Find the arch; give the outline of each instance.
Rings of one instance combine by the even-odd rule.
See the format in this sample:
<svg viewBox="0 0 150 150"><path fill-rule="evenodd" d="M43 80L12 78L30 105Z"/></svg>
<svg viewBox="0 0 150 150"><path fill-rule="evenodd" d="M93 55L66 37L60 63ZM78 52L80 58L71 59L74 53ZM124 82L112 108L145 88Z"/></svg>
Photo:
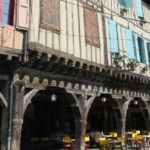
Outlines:
<svg viewBox="0 0 150 150"><path fill-rule="evenodd" d="M24 97L23 102L23 117L25 112L25 111L29 103L31 103L31 99L37 94L37 92L41 91L38 89L33 89L27 93Z"/></svg>
<svg viewBox="0 0 150 150"><path fill-rule="evenodd" d="M67 134L74 133L75 128L74 126L75 122L74 119L74 115L78 116L77 112L79 112L77 107L73 105L74 101L73 97L64 90L64 88L54 87L49 86L46 90L37 90L35 89L28 92L25 97L24 100L25 101L24 108L25 113L24 114L24 119L22 133L22 140L21 149L26 149L26 145L27 146L32 149L34 147L30 147L29 141L30 141L32 137L47 137L52 138L53 136L57 136L58 135L54 134L58 128L58 131L62 131L60 133L61 135L64 131L65 128L66 135ZM53 93L57 95L57 101L53 102L50 98ZM66 126L67 127L71 130L67 132ZM38 146L36 143L33 145ZM43 140L40 138L41 142ZM42 129L40 128L42 125ZM46 118L45 120L43 119Z"/></svg>
<svg viewBox="0 0 150 150"><path fill-rule="evenodd" d="M5 98L1 92L0 93L0 104L1 104L3 108L7 108L8 106L7 102Z"/></svg>
<svg viewBox="0 0 150 150"><path fill-rule="evenodd" d="M133 99L129 101L126 111L128 111L125 113L132 113L130 112L129 111L129 107L133 106L131 107L134 107L132 108L137 107L136 109L138 109L141 111L136 114L140 113L139 114L141 113L144 123L143 126L142 124L143 129L145 124L145 128L149 131L150 129L149 125L150 123L150 112L149 107L146 101L144 100L140 97L134 97ZM125 123L129 123L128 124L129 127L127 128L131 128L131 124L130 126L131 123L127 122ZM135 99L137 102L138 100L138 105L136 104L134 104ZM129 115L125 117L128 117L128 122L129 120L129 118L131 114L127 114Z"/></svg>

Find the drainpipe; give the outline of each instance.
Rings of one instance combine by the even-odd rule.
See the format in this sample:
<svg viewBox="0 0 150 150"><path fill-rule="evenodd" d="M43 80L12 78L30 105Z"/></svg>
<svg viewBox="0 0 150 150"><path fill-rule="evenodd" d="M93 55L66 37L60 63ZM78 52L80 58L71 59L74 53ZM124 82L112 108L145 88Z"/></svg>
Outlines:
<svg viewBox="0 0 150 150"><path fill-rule="evenodd" d="M23 65L27 60L27 52L28 38L28 32L26 31L24 31L24 35L23 44L22 59L22 60Z"/></svg>
<svg viewBox="0 0 150 150"><path fill-rule="evenodd" d="M9 112L9 122L8 133L7 146L7 150L10 150L11 146L11 144L12 136L11 138L12 132L12 115L13 101L13 87L14 83L15 82L11 81L10 88L10 99Z"/></svg>

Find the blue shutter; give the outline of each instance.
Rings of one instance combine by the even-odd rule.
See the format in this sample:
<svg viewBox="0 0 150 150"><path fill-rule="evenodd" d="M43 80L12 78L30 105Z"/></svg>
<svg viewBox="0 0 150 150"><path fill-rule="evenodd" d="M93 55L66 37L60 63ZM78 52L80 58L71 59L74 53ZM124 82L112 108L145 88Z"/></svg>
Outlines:
<svg viewBox="0 0 150 150"><path fill-rule="evenodd" d="M124 7L126 7L126 3L125 0L118 0L118 3Z"/></svg>
<svg viewBox="0 0 150 150"><path fill-rule="evenodd" d="M144 58L143 56L144 60L144 63L147 65L149 65L148 54L146 43L146 40L142 39L143 41L143 50L142 48L143 52Z"/></svg>
<svg viewBox="0 0 150 150"><path fill-rule="evenodd" d="M9 20L10 8L10 0L4 0L3 3L3 10L2 23L7 24L9 24Z"/></svg>
<svg viewBox="0 0 150 150"><path fill-rule="evenodd" d="M135 34L133 34L134 42L134 46L135 56L135 60L138 62L140 62L140 56L139 51L138 40L138 36Z"/></svg>
<svg viewBox="0 0 150 150"><path fill-rule="evenodd" d="M108 19L109 27L109 33L110 45L110 49L111 53L115 53L119 54L119 49L118 36L117 25L115 21L109 20Z"/></svg>
<svg viewBox="0 0 150 150"><path fill-rule="evenodd" d="M143 8L141 0L136 0L136 7L138 16L142 18L144 17L143 10Z"/></svg>
<svg viewBox="0 0 150 150"><path fill-rule="evenodd" d="M126 38L126 45L127 51L128 59L133 60L135 60L134 45L133 44L133 34L131 30L127 29L125 30Z"/></svg>
<svg viewBox="0 0 150 150"><path fill-rule="evenodd" d="M133 8L133 0L125 0L126 6L128 8Z"/></svg>
<svg viewBox="0 0 150 150"><path fill-rule="evenodd" d="M118 0L118 2L121 6L129 8L133 8L133 0Z"/></svg>

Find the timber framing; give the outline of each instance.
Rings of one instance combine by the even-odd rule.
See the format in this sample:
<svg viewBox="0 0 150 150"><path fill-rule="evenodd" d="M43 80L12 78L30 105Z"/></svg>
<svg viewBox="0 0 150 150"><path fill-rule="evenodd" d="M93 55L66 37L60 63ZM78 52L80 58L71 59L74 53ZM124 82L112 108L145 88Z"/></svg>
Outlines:
<svg viewBox="0 0 150 150"><path fill-rule="evenodd" d="M87 63L89 62L80 63L80 61L71 58L60 56L56 54L49 55L46 53L40 53L36 51L30 50L28 57L28 62L24 63L23 65L19 58L20 57L14 57L10 60L7 59L7 57L2 56L1 66L4 67L4 63L8 73L14 73L14 80L24 80L27 82L26 87L34 88L37 89L41 89L41 86L49 86L64 87L67 89L79 90L92 89L96 86L99 92L109 93L116 94L123 94L133 96L142 96L146 99L149 99L150 89L150 78L145 76L122 70L118 70L115 68L110 68L102 66L97 66Z"/></svg>
<svg viewBox="0 0 150 150"><path fill-rule="evenodd" d="M72 89L80 90L86 88L91 87L91 90L96 85L100 92L101 88L103 88L103 93L107 88L108 92L114 91L113 93L121 91L120 95L121 94L123 94L123 91L130 91L129 94L137 96L144 96L144 98L146 94L146 99L150 98L149 97L150 85L150 78L145 76L129 72L130 71L117 70L114 68L110 68L102 66L96 66L86 63L80 63L79 61L75 61L75 59L68 59L65 57L60 57L56 55L52 55L51 54L50 59L48 54L44 53L39 53L36 51L29 51L29 55L28 59L30 60L24 64L22 64L19 59L12 59L12 60L8 62L8 66L12 69L9 70L13 71L14 77L17 73L18 77L18 80L26 80L27 84L28 87L35 88L38 84L40 89L41 84L46 86L50 86L54 85L60 87L64 87Z"/></svg>

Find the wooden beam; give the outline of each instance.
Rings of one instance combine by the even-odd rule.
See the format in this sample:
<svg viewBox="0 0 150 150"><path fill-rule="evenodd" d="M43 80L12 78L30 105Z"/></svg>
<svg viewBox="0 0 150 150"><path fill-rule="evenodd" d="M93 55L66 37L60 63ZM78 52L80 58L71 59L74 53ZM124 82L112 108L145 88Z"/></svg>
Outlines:
<svg viewBox="0 0 150 150"><path fill-rule="evenodd" d="M8 106L7 102L5 98L1 92L0 95L0 102L2 106L2 107L7 108Z"/></svg>

